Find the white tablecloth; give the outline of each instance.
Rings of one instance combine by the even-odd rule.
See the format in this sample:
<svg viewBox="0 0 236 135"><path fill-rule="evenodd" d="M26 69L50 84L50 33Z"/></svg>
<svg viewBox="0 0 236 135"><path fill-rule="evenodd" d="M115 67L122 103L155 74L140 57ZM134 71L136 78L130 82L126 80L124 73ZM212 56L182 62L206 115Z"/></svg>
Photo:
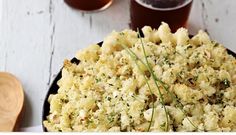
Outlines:
<svg viewBox="0 0 236 135"><path fill-rule="evenodd" d="M35 126L31 127L23 128L20 129L20 132L43 132L42 126L40 124L39 126Z"/></svg>

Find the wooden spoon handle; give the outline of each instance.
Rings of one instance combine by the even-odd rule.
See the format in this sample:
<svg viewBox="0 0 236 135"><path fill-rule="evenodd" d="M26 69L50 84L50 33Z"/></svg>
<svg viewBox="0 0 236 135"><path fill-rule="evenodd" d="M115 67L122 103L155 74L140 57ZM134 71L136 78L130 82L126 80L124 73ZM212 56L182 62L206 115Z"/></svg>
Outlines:
<svg viewBox="0 0 236 135"><path fill-rule="evenodd" d="M2 120L0 122L0 131L13 131L15 123L15 121L14 120L10 120L7 118L1 118Z"/></svg>
<svg viewBox="0 0 236 135"><path fill-rule="evenodd" d="M24 101L24 94L22 86L20 82L11 74L3 72L0 72L0 131L13 131L22 110L23 105Z"/></svg>

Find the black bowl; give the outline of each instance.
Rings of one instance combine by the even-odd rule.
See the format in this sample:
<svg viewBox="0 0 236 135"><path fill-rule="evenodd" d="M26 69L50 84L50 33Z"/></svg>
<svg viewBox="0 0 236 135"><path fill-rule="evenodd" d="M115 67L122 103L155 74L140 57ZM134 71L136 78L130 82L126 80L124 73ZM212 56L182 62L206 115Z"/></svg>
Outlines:
<svg viewBox="0 0 236 135"><path fill-rule="evenodd" d="M61 79L62 75L62 70L60 70L60 71L57 75L55 79L53 81L51 85L45 98L43 106L42 119L42 124L43 130L44 132L48 132L46 128L43 125L43 121L47 119L46 118L49 114L50 109L50 105L48 101L48 98L50 94L56 94L59 88L59 85L58 87L57 82ZM228 49L227 50L228 54L229 54L235 57L236 59L236 53L235 53L232 51ZM72 63L79 64L80 61L78 59L74 58L71 61ZM103 42L98 43L99 47L100 45L101 47Z"/></svg>

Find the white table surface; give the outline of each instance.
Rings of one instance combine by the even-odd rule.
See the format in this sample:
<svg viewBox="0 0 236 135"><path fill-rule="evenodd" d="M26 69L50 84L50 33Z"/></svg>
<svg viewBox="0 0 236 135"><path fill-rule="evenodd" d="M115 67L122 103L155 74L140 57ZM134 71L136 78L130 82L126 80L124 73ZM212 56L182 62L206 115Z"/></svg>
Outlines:
<svg viewBox="0 0 236 135"><path fill-rule="evenodd" d="M26 102L25 101L26 108L24 117L22 123L22 127L36 126L41 124L41 116L43 100L51 82L61 67L64 59L73 57L77 50L85 47L89 44L99 42L108 34L113 30L121 30L129 27L130 18L129 15L129 0L115 0L111 7L102 12L94 13L84 13L70 8L64 4L63 0L0 0L0 71L5 71L10 72L17 76L21 81L25 90ZM236 0L194 0L193 6L189 21L189 29L190 33L195 34L200 29L204 29L208 31L211 37L223 44L227 47L236 52Z"/></svg>

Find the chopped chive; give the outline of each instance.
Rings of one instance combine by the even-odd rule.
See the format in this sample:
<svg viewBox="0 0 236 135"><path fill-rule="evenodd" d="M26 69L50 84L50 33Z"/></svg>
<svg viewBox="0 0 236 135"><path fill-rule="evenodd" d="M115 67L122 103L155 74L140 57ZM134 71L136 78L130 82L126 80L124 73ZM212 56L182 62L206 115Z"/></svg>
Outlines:
<svg viewBox="0 0 236 135"><path fill-rule="evenodd" d="M147 66L148 69L151 75L156 86L157 87L160 98L160 102L162 105L162 106L164 109L166 116L166 124L165 131L168 131L169 127L169 123L168 114L167 110L164 104L164 99L159 87L155 78L158 78L154 75L154 71L152 70L150 65L147 59L147 55L145 50L144 45L141 38L139 30L138 31L139 39L140 39L144 55Z"/></svg>
<svg viewBox="0 0 236 135"><path fill-rule="evenodd" d="M152 96L152 106L153 110L152 108L152 114L150 123L148 128L147 131L151 131L150 130L154 116L154 110L155 112L154 107L155 109L154 102L154 96L149 83L148 84L148 79L145 75L145 74L141 69L137 62L137 60L138 60L136 55L132 55L135 53L131 53L131 50L122 44L121 45L128 53L128 55L129 53L131 57L134 61L139 70L144 77L145 81Z"/></svg>
<svg viewBox="0 0 236 135"><path fill-rule="evenodd" d="M159 82L166 92L169 93L176 103L177 103L176 107L178 107L180 109L187 119L191 124L193 126L197 129L199 129L199 128L195 126L187 116L186 112L183 109L183 104L179 101L175 95L168 90L169 87L165 85L168 85L164 83L164 82L157 78L157 76L155 75L150 67L150 65L147 60L146 54L142 40L140 34L139 34L138 34L141 41L143 50L145 54L145 59L146 63L145 63L130 49L124 45L122 43L121 45L129 54L131 57L135 62L135 63L138 67L141 72L142 72L142 71L137 63L137 61L140 61L149 71L152 76L152 77L154 80L155 84L157 87L159 89L158 85L156 85L157 83L158 82ZM149 131L153 120L154 108L154 101L153 103L153 107L151 120L149 125L148 130ZM150 91L152 94L152 92L149 85L147 81L147 78L144 74L145 81L146 81L148 86L149 86ZM168 130L168 117L166 114L167 118L167 121L166 128L164 129ZM160 95L160 97L162 97L161 101L163 99L162 95L160 91L160 90L158 90ZM166 109L165 108L165 113L168 114ZM163 101L161 104L164 103ZM163 106L164 108L166 107L164 106ZM139 31L137 32L139 33Z"/></svg>

